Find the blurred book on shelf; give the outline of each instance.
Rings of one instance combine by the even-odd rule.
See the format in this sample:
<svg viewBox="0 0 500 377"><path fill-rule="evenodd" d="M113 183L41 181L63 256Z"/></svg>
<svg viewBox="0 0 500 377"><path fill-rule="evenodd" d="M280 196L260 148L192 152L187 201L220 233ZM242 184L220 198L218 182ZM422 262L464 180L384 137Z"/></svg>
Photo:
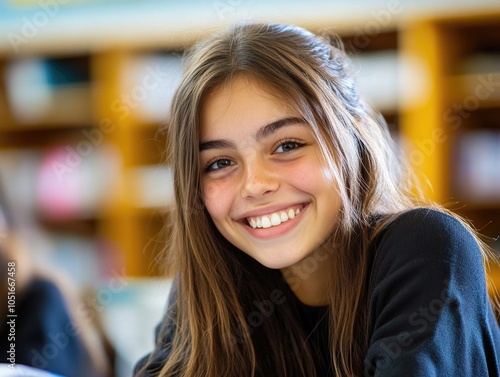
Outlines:
<svg viewBox="0 0 500 377"><path fill-rule="evenodd" d="M41 152L37 150L27 149L18 149L14 150L0 150L0 176L5 187L3 188L6 193L12 211L21 214L25 213L31 217L35 211L36 203L35 199L36 181L41 156Z"/></svg>
<svg viewBox="0 0 500 377"><path fill-rule="evenodd" d="M39 150L26 149L4 150L0 151L0 175L5 177L4 182L7 191L12 193L11 198L14 208L38 218L68 220L86 219L94 217L100 211L112 202L117 184L117 172L120 167L120 159L114 147L104 144L95 147L88 141L86 144L62 144Z"/></svg>
<svg viewBox="0 0 500 377"><path fill-rule="evenodd" d="M458 138L456 155L457 159L454 186L458 197L466 201L473 203L500 203L500 131L488 130L477 131L464 133Z"/></svg>
<svg viewBox="0 0 500 377"><path fill-rule="evenodd" d="M458 70L460 74L474 74L491 73L495 72L500 73L500 52L490 52L488 53L476 53L466 57L459 62L458 66Z"/></svg>
<svg viewBox="0 0 500 377"><path fill-rule="evenodd" d="M172 101L175 90L180 82L182 74L183 63L181 54L171 53L161 53L148 55L141 55L131 58L126 64L123 71L123 92L120 99L115 100L113 104L113 110L117 112L119 117L125 118L131 111L138 121L147 124L164 122L169 116L170 105Z"/></svg>
<svg viewBox="0 0 500 377"><path fill-rule="evenodd" d="M82 124L90 124L93 119L90 77L90 63L88 57L78 57L76 58L33 58L15 59L7 63L5 74L5 89L10 111L16 123L22 125L45 124L55 125Z"/></svg>
<svg viewBox="0 0 500 377"><path fill-rule="evenodd" d="M171 167L162 165L154 165L152 166L142 166L134 168L130 168L128 174L129 182L136 185L136 191L137 195L134 199L134 205L138 207L147 208L167 209L167 207L171 206L174 200L174 194L173 179Z"/></svg>
<svg viewBox="0 0 500 377"><path fill-rule="evenodd" d="M110 205L117 183L117 172L119 168L119 156L114 148L106 144L95 147L88 141L83 145L83 141L77 144L60 145L51 148L44 153L40 162L36 187L36 195L37 207L41 216L56 219L91 218Z"/></svg>
<svg viewBox="0 0 500 377"><path fill-rule="evenodd" d="M403 70L396 50L381 50L383 51L365 53L351 57L354 72L357 79L357 86L360 96L378 110L382 112L394 113L398 111L402 76Z"/></svg>

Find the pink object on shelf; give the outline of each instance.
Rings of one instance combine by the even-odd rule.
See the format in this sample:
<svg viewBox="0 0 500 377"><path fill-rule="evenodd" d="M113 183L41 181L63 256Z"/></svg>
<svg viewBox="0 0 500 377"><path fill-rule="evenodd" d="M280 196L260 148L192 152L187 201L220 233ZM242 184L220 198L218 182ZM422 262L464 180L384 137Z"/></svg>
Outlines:
<svg viewBox="0 0 500 377"><path fill-rule="evenodd" d="M79 217L81 216L83 201L83 178L81 166L82 160L74 151L70 146L63 146L50 149L42 159L39 170L36 194L38 207L42 214L51 218L61 219Z"/></svg>

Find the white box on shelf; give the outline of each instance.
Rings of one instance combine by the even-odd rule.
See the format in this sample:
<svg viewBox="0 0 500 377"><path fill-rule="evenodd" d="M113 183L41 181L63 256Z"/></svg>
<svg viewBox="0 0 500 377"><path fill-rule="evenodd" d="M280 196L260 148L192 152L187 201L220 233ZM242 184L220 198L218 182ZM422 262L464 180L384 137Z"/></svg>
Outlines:
<svg viewBox="0 0 500 377"><path fill-rule="evenodd" d="M133 58L126 64L123 74L124 92L119 100L115 101L114 107L120 117L128 116L131 112L140 121L153 123L162 122L168 119L170 106L173 98L174 93L181 80L183 65L182 55L171 53L146 56L141 56Z"/></svg>
<svg viewBox="0 0 500 377"><path fill-rule="evenodd" d="M397 50L389 50L387 51L364 53L351 57L354 74L357 79L357 88L361 97L380 111L397 112L399 103L398 102L401 86L402 72L398 55Z"/></svg>
<svg viewBox="0 0 500 377"><path fill-rule="evenodd" d="M174 199L173 177L171 167L164 165L146 165L148 166L135 167L128 170L128 179L131 184L135 185L137 194L135 204L137 207L148 208L160 208L165 209L173 203Z"/></svg>

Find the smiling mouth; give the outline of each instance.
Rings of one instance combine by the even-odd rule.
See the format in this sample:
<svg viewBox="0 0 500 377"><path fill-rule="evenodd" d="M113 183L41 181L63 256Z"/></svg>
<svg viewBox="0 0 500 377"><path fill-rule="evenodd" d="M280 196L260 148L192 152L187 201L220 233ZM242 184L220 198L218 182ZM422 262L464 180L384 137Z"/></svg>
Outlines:
<svg viewBox="0 0 500 377"><path fill-rule="evenodd" d="M287 221L292 219L302 211L305 206L301 205L300 206L296 206L286 209L264 215L255 217L250 217L246 219L249 226L255 229L261 228L265 229L277 226Z"/></svg>

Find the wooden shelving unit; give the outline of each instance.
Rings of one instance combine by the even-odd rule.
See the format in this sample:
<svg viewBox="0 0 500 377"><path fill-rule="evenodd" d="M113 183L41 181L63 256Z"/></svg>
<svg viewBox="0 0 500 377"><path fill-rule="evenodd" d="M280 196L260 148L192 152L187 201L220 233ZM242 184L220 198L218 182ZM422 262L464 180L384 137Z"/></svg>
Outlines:
<svg viewBox="0 0 500 377"><path fill-rule="evenodd" d="M470 220L475 228L486 237L486 242L498 250L498 238L500 234L500 186L498 179L500 158L495 161L494 145L491 139L500 139L500 13L491 13L437 18L413 22L401 31L402 52L418 66L424 67L418 79L427 87L426 94L413 96L402 110L401 129L407 140L407 153L414 168L420 177L429 181L432 186L425 186L424 190L429 197L457 212ZM500 268L493 262L490 274L496 286L500 288Z"/></svg>
<svg viewBox="0 0 500 377"><path fill-rule="evenodd" d="M125 73L126 66L133 56L141 52L120 50L107 52L94 56L93 65L93 70L99 89L96 93L99 120L110 120L116 126L107 136L107 141L119 151L121 158L121 168L115 202L107 210L101 222L100 232L118 245L124 259L125 271L128 276L135 276L160 275L163 267L156 264L156 259L165 245L161 237L164 220L164 208L144 208L138 205L140 186L131 171L145 165L160 165L164 163L163 156L166 142L165 135L161 131L161 124L146 124L137 119L132 107L126 117L123 113L118 112L116 103L125 95L129 94L131 89L125 85L123 78Z"/></svg>

